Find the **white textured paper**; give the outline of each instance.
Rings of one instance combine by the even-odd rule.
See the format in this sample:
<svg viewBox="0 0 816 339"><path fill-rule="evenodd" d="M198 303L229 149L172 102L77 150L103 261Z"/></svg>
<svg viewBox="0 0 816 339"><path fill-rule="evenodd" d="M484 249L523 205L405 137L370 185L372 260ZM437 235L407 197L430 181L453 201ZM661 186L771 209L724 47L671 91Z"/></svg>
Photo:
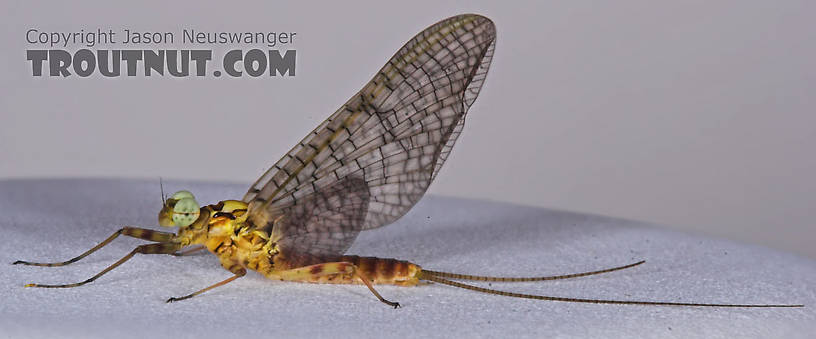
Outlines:
<svg viewBox="0 0 816 339"><path fill-rule="evenodd" d="M377 286L382 295L404 306L396 311L377 301L363 285L323 285L270 281L255 273L191 299L169 305L164 302L168 297L185 295L231 276L208 252L181 258L164 255L139 255L91 284L71 289L22 288L25 283L69 283L84 280L117 260L143 241L122 237L98 252L70 266L52 268L9 265L15 260L60 261L78 255L125 225L156 228L156 215L161 206L158 182L84 179L80 180L28 180L0 181L0 227L3 237L0 253L0 338L131 338L154 337L194 338L231 337L351 337L360 338L415 337L640 337L806 338L816 332L816 261L761 247L661 230L635 221L489 202L428 196L394 225L362 233L348 253L408 260L429 269L473 274L520 276L565 274L600 269L646 260L642 266L606 274L560 281L527 283L493 283L490 287L510 291L566 297L729 303L804 303L805 309L736 309L584 304L524 300L478 293L436 284L413 287ZM165 191L190 189L202 204L241 197L247 185L165 182Z"/></svg>

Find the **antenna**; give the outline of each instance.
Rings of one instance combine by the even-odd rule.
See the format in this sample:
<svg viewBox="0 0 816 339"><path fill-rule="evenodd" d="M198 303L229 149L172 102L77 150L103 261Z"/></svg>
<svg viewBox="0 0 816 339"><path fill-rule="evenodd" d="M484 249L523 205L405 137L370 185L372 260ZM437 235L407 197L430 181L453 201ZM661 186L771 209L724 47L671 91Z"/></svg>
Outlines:
<svg viewBox="0 0 816 339"><path fill-rule="evenodd" d="M166 205L165 192L164 194L163 188L163 184L162 179L163 178L159 177L160 185L161 197L162 201L162 205Z"/></svg>

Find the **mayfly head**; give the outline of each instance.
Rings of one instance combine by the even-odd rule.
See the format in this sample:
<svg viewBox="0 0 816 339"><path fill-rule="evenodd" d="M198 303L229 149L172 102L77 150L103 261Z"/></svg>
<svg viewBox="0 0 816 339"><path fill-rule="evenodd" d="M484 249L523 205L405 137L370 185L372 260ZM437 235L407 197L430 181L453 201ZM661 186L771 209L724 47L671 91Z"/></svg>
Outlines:
<svg viewBox="0 0 816 339"><path fill-rule="evenodd" d="M190 225L197 220L200 214L200 207L193 194L188 191L178 191L165 201L164 205L158 215L159 225L166 227L185 227Z"/></svg>

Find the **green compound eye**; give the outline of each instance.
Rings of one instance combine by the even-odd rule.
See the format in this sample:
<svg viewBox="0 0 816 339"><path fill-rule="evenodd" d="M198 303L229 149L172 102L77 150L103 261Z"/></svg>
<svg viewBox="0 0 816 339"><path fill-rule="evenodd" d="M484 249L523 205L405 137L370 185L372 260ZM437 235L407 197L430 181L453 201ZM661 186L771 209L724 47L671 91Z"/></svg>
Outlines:
<svg viewBox="0 0 816 339"><path fill-rule="evenodd" d="M184 190L174 193L171 197L171 199L180 200L184 198L188 198L195 199L192 193L188 191Z"/></svg>
<svg viewBox="0 0 816 339"><path fill-rule="evenodd" d="M173 208L172 219L176 226L183 227L189 226L191 224L199 217L200 211L200 207L194 198L190 197L183 197L177 201ZM176 199L176 197L181 192L174 194L173 199ZM188 194L192 196L189 192L183 191Z"/></svg>

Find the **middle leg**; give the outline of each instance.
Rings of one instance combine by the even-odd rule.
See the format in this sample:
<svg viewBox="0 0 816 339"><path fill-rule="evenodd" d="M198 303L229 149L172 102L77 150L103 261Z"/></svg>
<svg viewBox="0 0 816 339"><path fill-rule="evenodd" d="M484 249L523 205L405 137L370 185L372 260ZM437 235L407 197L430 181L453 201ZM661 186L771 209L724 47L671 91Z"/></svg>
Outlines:
<svg viewBox="0 0 816 339"><path fill-rule="evenodd" d="M235 274L233 276L222 281L200 290L185 296L179 297L172 297L165 301L168 303L188 299L212 289L226 284L246 275L247 272L245 268L239 266L235 266L229 269Z"/></svg>

